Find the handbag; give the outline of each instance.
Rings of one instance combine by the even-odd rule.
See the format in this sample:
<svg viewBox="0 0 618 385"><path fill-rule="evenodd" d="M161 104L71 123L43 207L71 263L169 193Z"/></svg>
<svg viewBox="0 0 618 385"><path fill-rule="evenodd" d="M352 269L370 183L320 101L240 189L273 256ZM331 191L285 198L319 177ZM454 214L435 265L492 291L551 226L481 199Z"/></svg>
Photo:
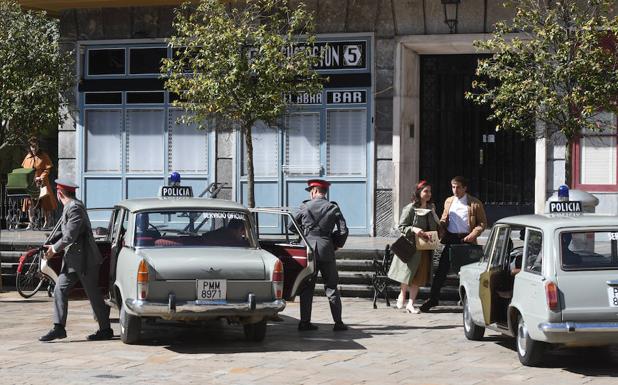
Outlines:
<svg viewBox="0 0 618 385"><path fill-rule="evenodd" d="M402 262L407 263L414 255L416 251L416 246L414 242L409 240L408 238L402 235L391 245L391 249L394 253Z"/></svg>
<svg viewBox="0 0 618 385"><path fill-rule="evenodd" d="M438 231L427 231L424 233L430 236L428 240L422 238L416 235L416 250L436 250L439 244Z"/></svg>
<svg viewBox="0 0 618 385"><path fill-rule="evenodd" d="M47 197L49 194L47 187L48 186L42 186L40 189L39 195L39 199L41 199Z"/></svg>

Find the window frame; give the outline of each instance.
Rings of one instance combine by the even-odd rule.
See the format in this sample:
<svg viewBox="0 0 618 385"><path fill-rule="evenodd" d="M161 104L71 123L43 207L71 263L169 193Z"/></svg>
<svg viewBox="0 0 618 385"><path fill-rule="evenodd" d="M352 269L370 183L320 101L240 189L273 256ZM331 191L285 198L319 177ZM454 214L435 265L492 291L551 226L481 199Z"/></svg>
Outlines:
<svg viewBox="0 0 618 385"><path fill-rule="evenodd" d="M543 232L540 228L536 228L526 227L526 233L524 241L524 247L522 260L522 264L521 271L537 275L543 275L543 268L544 264L542 260L542 262L540 271L531 270L528 266L528 256L529 242L530 233L533 232L539 233L541 236L541 247L539 253L541 253L544 259L546 258L544 255L545 241L545 237ZM538 259L538 253L536 257Z"/></svg>
<svg viewBox="0 0 618 385"><path fill-rule="evenodd" d="M578 135L573 142L572 146L573 162L572 170L574 175L573 182L574 188L580 189L593 192L618 192L618 114L614 114L614 118L617 129L614 133L605 133L595 132ZM616 140L615 148L616 156L615 163L616 161L616 172L615 179L616 183L612 184L589 184L581 183L582 177L582 162L581 158L582 154L582 140L587 137L614 137Z"/></svg>

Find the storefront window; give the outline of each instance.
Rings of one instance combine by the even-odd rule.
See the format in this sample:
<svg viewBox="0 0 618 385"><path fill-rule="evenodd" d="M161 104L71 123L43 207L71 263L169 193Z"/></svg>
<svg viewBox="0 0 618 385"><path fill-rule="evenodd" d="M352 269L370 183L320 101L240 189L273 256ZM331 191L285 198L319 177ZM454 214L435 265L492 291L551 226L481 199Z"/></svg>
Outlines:
<svg viewBox="0 0 618 385"><path fill-rule="evenodd" d="M169 169L180 172L207 172L208 160L208 134L206 130L198 130L195 124L184 124L178 121L183 112L180 110L170 110L168 122L169 148L170 157L169 160Z"/></svg>
<svg viewBox="0 0 618 385"><path fill-rule="evenodd" d="M121 167L121 143L122 121L122 114L121 110L88 110L85 115L86 141L86 171L93 172L107 172L120 171Z"/></svg>
<svg viewBox="0 0 618 385"><path fill-rule="evenodd" d="M279 147L278 132L277 128L271 127L262 122L258 122L252 127L253 149L253 160L255 177L270 177L277 176L278 170L278 159ZM243 136L242 150L243 166L243 175L247 175L246 147Z"/></svg>
<svg viewBox="0 0 618 385"><path fill-rule="evenodd" d="M321 170L320 163L320 112L310 112L308 113L292 113L287 116L286 123L286 142L284 171L289 175L319 175Z"/></svg>
<svg viewBox="0 0 618 385"><path fill-rule="evenodd" d="M616 147L617 143L616 128L616 115L609 113L605 113L599 119L604 129L593 132L583 132L578 144L577 151L576 165L578 170L578 180L580 185L589 186L593 188L604 189L602 186L607 186L611 189L617 184L617 161L618 159Z"/></svg>
<svg viewBox="0 0 618 385"><path fill-rule="evenodd" d="M88 75L125 75L125 48L114 48L112 49L88 49Z"/></svg>
<svg viewBox="0 0 618 385"><path fill-rule="evenodd" d="M353 109L327 110L327 175L354 176L361 176L365 175L366 169L366 109Z"/></svg>
<svg viewBox="0 0 618 385"><path fill-rule="evenodd" d="M128 156L127 157L127 172L162 172L164 164L164 135L163 137L164 129L165 115L163 110L127 110L126 125L126 136Z"/></svg>

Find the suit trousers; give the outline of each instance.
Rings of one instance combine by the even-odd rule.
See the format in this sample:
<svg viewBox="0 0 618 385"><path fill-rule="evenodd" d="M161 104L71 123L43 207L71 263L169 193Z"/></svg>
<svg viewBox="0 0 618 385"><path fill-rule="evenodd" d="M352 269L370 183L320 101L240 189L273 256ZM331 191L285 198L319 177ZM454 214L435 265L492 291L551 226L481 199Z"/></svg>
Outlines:
<svg viewBox="0 0 618 385"><path fill-rule="evenodd" d="M326 295L328 299L332 316L335 322L342 322L342 306L340 297L340 293L338 289L338 274L335 260L329 261L318 261L316 263L316 269L320 272L324 282ZM306 284L300 294L300 310L301 322L309 322L311 319L312 305L314 293L317 274Z"/></svg>
<svg viewBox="0 0 618 385"><path fill-rule="evenodd" d="M96 268L92 267L87 275L75 272L69 272L64 269L59 276L58 281L54 290L54 324L59 324L65 327L68 311L68 294L71 288L80 280L91 305L93 312L101 330L110 328L110 322L109 317L110 309L105 303L98 286L99 269L97 264Z"/></svg>
<svg viewBox="0 0 618 385"><path fill-rule="evenodd" d="M447 232L443 239L445 246L440 256L438 268L434 274L431 285L430 298L433 301L439 301L440 293L442 286L443 286L450 268L450 244L459 244L463 243L462 239L466 234L453 234Z"/></svg>

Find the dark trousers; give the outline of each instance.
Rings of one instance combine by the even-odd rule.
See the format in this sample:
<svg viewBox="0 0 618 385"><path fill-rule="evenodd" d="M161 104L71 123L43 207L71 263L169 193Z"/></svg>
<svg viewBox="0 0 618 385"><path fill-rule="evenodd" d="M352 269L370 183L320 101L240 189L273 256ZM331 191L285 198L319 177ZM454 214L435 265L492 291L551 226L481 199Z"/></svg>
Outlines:
<svg viewBox="0 0 618 385"><path fill-rule="evenodd" d="M320 272L324 282L326 295L328 299L332 316L335 322L342 322L342 306L340 297L340 293L338 289L338 274L336 264L334 260L330 261L316 261L316 269ZM314 292L317 275L317 271L316 274L304 287L300 294L300 310L301 322L310 322L311 318L312 306Z"/></svg>
<svg viewBox="0 0 618 385"><path fill-rule="evenodd" d="M110 309L105 303L98 286L99 269L97 268L91 268L87 275L73 272L62 271L58 278L58 281L54 289L54 323L65 326L68 312L68 294L71 288L80 280L90 302L93 312L101 330L110 328L110 322L109 317Z"/></svg>
<svg viewBox="0 0 618 385"><path fill-rule="evenodd" d="M437 302L440 296L440 291L445 281L450 268L450 245L455 244L460 244L465 243L461 240L468 234L455 234L446 232L442 240L445 246L440 256L438 268L434 274L431 285L430 300Z"/></svg>

